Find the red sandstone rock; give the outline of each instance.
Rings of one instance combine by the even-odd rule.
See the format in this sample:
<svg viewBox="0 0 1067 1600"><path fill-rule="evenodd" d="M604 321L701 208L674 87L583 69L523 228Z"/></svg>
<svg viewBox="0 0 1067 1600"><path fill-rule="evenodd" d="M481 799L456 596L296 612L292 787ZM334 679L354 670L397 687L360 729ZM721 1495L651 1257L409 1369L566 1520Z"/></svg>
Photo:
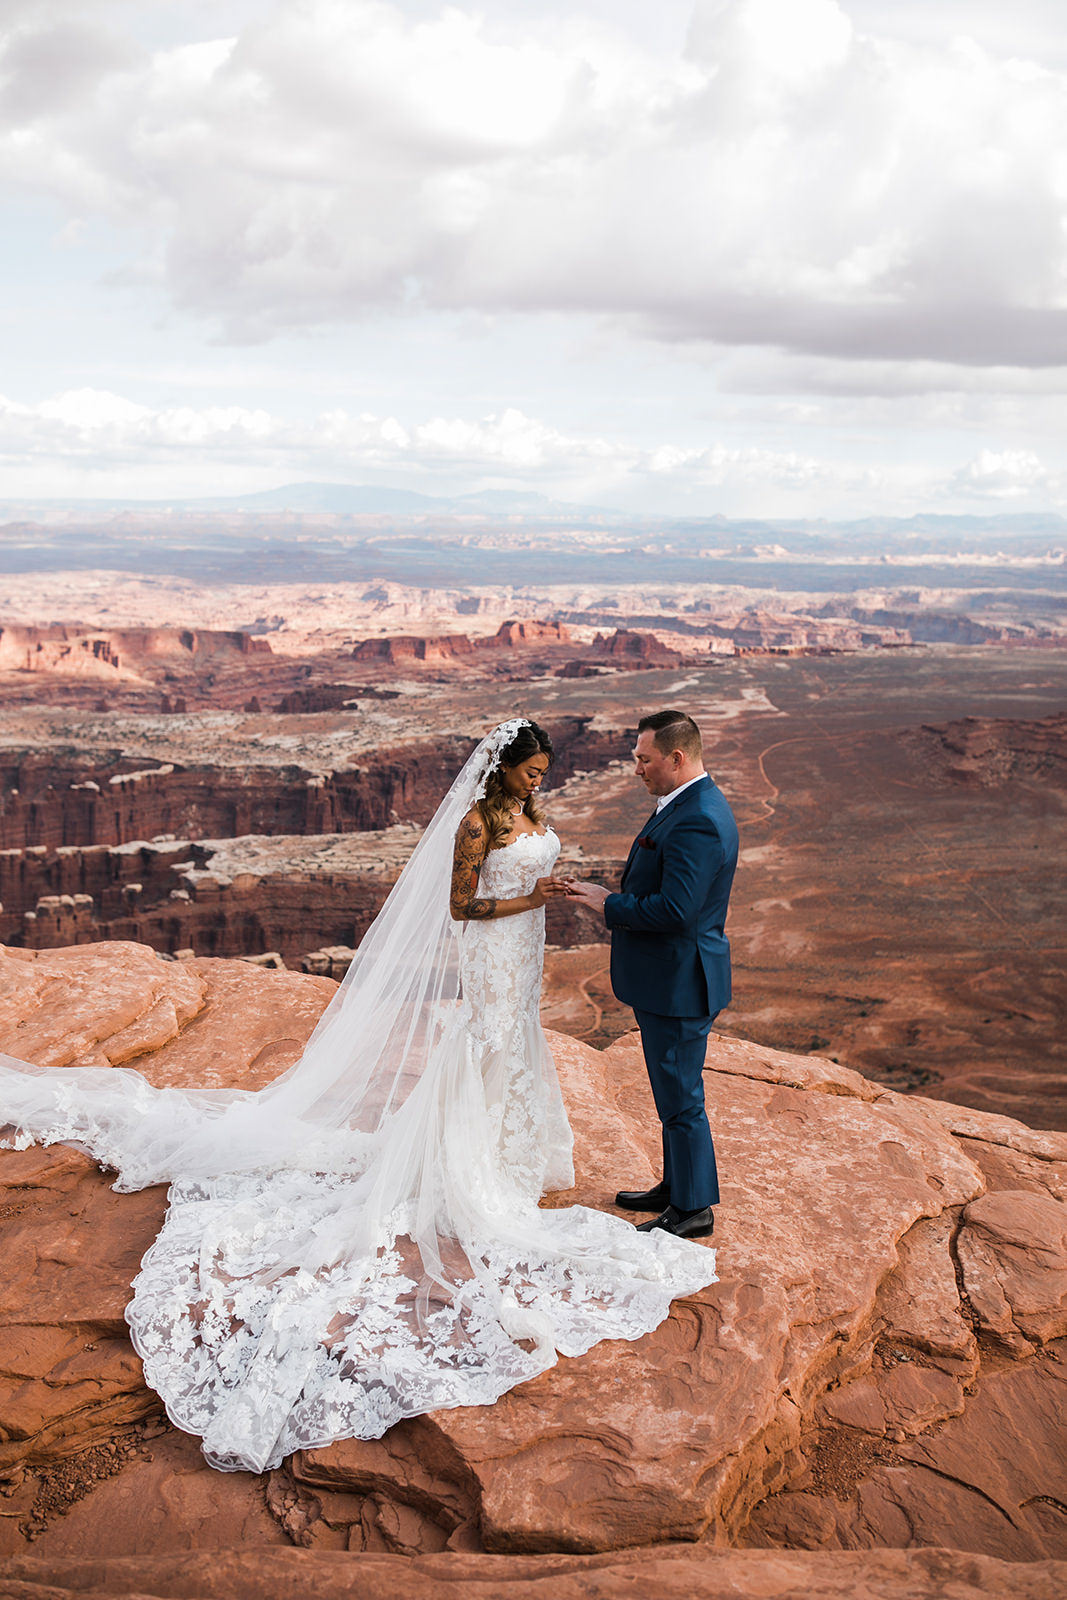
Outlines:
<svg viewBox="0 0 1067 1600"><path fill-rule="evenodd" d="M116 1431L160 1408L142 1383L140 1365L127 1337L124 1315L130 1283L165 1214L165 1191L159 1187L126 1197L116 1210L116 1197L85 1155L60 1147L1 1153L0 1163L0 1212L2 1216L4 1273L0 1285L0 1370L0 1478L13 1474L17 1483L22 1471L109 1441ZM0 1555L25 1547L17 1526L0 1517Z"/></svg>
<svg viewBox="0 0 1067 1600"><path fill-rule="evenodd" d="M683 659L679 652L662 643L654 634L619 628L611 636L599 634L595 636L592 647L594 654L617 660L624 660L627 664L670 665Z"/></svg>
<svg viewBox="0 0 1067 1600"><path fill-rule="evenodd" d="M957 1247L967 1294L980 1323L1010 1348L1028 1352L1035 1346L1067 1335L1067 1206L1053 1198L1020 1191L1004 1191L979 1197L966 1208Z"/></svg>
<svg viewBox="0 0 1067 1600"><path fill-rule="evenodd" d="M79 635L76 630L66 627L7 627L0 628L0 671L12 671L110 681L122 679L140 681L136 671L123 663L107 637Z"/></svg>
<svg viewBox="0 0 1067 1600"><path fill-rule="evenodd" d="M438 636L398 635L360 641L352 651L352 658L366 662L386 662L390 664L400 664L409 661L445 660L468 655L475 649L474 642L467 634L458 633Z"/></svg>
<svg viewBox="0 0 1067 1600"><path fill-rule="evenodd" d="M274 705L273 710L280 714L310 714L342 708L355 709L362 691L359 686L344 684L322 684L315 687L293 691L281 697Z"/></svg>
<svg viewBox="0 0 1067 1600"><path fill-rule="evenodd" d="M596 677L600 676L611 669L601 664L572 660L555 669L554 676L569 680Z"/></svg>
<svg viewBox="0 0 1067 1600"><path fill-rule="evenodd" d="M548 622L531 619L509 619L502 623L494 636L473 638L464 633L437 635L398 634L362 640L352 650L352 658L365 662L384 662L395 664L416 661L445 660L468 656L476 649L511 649L527 645L549 643L560 644L570 641L570 630L558 621Z"/></svg>
<svg viewBox="0 0 1067 1600"><path fill-rule="evenodd" d="M806 1473L797 1477L801 1487L769 1498L758 1510L745 1534L746 1542L826 1549L889 1546L920 1546L938 1541L946 1527L955 1527L954 1544L1010 1560L1035 1560L1063 1549L1062 1487L1063 1441L1067 1427L1067 1351L1061 1348L1050 1359L1041 1357L1007 1370L992 1368L967 1395L963 1412L895 1446L842 1447L840 1435L828 1432L810 1452Z"/></svg>
<svg viewBox="0 0 1067 1600"><path fill-rule="evenodd" d="M163 961L147 947L126 943L104 943L68 950L33 952L0 950L0 1051L47 1066L132 1064L157 1086L189 1084L259 1087L293 1063L336 986L327 979L259 969L241 961ZM240 1011L240 1028L233 1028L233 1010Z"/></svg>
<svg viewBox="0 0 1067 1600"><path fill-rule="evenodd" d="M1 1600L144 1600L149 1595L175 1600L276 1600L304 1594L323 1600L500 1600L692 1600L983 1600L1061 1600L1067 1569L1062 1562L1010 1563L947 1550L838 1552L717 1550L698 1546L671 1546L589 1557L551 1555L518 1557L449 1554L413 1557L279 1549L219 1548L206 1553L85 1560L40 1556L15 1556L0 1583Z"/></svg>
<svg viewBox="0 0 1067 1600"><path fill-rule="evenodd" d="M705 627L712 640L730 640L737 654L762 653L832 653L839 650L856 650L866 646L897 647L912 643L912 636L899 617L896 623L884 622L863 626L864 616L856 609L846 619L832 615L830 605L813 615L790 608L775 613L757 605L726 610L706 623Z"/></svg>
<svg viewBox="0 0 1067 1600"><path fill-rule="evenodd" d="M532 619L518 620L512 619L502 623L492 639L479 642L488 646L505 647L514 647L528 644L549 642L564 643L570 640L572 631L560 622L548 622Z"/></svg>
<svg viewBox="0 0 1067 1600"><path fill-rule="evenodd" d="M169 659L196 660L197 666L236 655L271 654L270 642L238 630L159 628L108 630L83 630L74 625L40 626L0 626L0 671L19 671L64 676L141 680L152 663Z"/></svg>
<svg viewBox="0 0 1067 1600"><path fill-rule="evenodd" d="M88 1065L117 1065L157 1051L176 1038L204 1006L205 985L188 966L163 962L144 946L99 945L44 953L0 950L0 1047L9 1054L47 1066Z"/></svg>
<svg viewBox="0 0 1067 1600"><path fill-rule="evenodd" d="M506 1553L603 1550L668 1541L845 1547L947 1545L1022 1562L1064 1553L1061 1437L1067 1409L1057 1317L1062 1259L1046 1249L1067 1207L1043 1191L986 1193L978 1145L1067 1172L1067 1139L966 1110L966 1138L949 1131L959 1109L895 1095L832 1063L720 1039L712 1042L707 1083L725 1187L716 1236L720 1282L676 1306L661 1328L633 1345L606 1343L520 1387L492 1407L439 1412L393 1428L380 1442L350 1441L296 1456L267 1481L213 1474L171 1429L140 1443L63 1515L48 1514L50 1474L72 1470L156 1410L121 1328L129 1281L161 1218L162 1193L116 1196L85 1159L65 1149L0 1153L6 1259L14 1263L0 1299L0 1369L18 1376L0 1411L14 1515L0 1518L0 1545L26 1566L27 1527L42 1564L99 1551L106 1526L112 1554L193 1550L199 1541L297 1540L318 1563L332 1551L394 1552L421 1561L443 1550L441 1575L471 1573L454 1552L480 1548ZM332 984L233 962L164 963L137 948L96 946L6 959L0 1049L21 1050L31 1038L55 1060L131 1058L156 1083L262 1082L290 1063ZM557 1034L552 1040L576 1134L577 1189L548 1203L606 1205L616 1186L654 1177L657 1134L637 1039L628 1035L602 1054ZM980 1357L970 1317L997 1315L961 1300L951 1252L970 1238L986 1284L995 1283L1025 1341L1010 1365ZM752 1566L685 1569L689 1593L776 1593L722 1585L781 1571L774 1551L750 1551ZM993 1583L996 1570L954 1555L942 1570L903 1562L891 1571ZM844 1560L822 1552L819 1566L789 1568L811 1594ZM164 1000L182 1017L176 1030L157 1021ZM497 1568L509 1580L546 1568ZM130 1568L130 1593L151 1570Z"/></svg>

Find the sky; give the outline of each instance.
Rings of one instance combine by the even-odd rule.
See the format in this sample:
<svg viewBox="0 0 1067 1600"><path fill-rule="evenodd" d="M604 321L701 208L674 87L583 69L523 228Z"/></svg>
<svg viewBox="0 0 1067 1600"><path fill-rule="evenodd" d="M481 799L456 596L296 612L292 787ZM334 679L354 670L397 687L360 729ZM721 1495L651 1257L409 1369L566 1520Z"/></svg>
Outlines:
<svg viewBox="0 0 1067 1600"><path fill-rule="evenodd" d="M247 492L302 480L388 485L444 496L507 488L643 514L799 517L1067 511L1067 39L1061 0L546 0L441 5L425 0L0 0L0 497L176 497Z"/></svg>

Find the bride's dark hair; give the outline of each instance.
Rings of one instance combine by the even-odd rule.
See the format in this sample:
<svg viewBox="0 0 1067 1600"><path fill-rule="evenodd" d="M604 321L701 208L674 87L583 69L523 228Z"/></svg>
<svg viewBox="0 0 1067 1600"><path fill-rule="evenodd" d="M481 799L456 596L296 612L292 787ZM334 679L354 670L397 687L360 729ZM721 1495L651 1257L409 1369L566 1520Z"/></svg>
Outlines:
<svg viewBox="0 0 1067 1600"><path fill-rule="evenodd" d="M512 831L514 822L513 799L504 787L504 769L517 766L539 754L546 755L550 762L555 758L552 743L546 731L533 721L521 727L513 740L501 751L498 765L491 771L487 779L485 796L476 804L488 830L488 843L490 850L504 845ZM522 810L536 826L540 827L546 818L536 793L527 797Z"/></svg>

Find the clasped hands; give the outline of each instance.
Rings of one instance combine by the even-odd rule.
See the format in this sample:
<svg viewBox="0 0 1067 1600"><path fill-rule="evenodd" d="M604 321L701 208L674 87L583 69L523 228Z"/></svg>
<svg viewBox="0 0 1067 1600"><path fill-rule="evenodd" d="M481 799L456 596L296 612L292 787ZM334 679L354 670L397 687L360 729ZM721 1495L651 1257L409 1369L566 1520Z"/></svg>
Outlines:
<svg viewBox="0 0 1067 1600"><path fill-rule="evenodd" d="M595 911L601 911L610 891L600 885L575 878L560 878L549 876L537 880L531 899L535 908L544 905L549 898L568 898Z"/></svg>

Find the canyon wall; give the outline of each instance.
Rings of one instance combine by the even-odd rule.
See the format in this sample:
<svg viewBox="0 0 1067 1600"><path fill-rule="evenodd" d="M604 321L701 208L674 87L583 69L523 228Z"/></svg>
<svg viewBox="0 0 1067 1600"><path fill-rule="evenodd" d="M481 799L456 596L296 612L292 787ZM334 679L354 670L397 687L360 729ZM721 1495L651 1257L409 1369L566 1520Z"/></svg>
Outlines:
<svg viewBox="0 0 1067 1600"><path fill-rule="evenodd" d="M396 827L359 836L357 850L344 851L344 836L238 840L236 852L228 852L224 841L157 840L114 847L96 846L0 852L0 943L41 951L114 939L142 942L163 955L193 950L197 955L254 957L273 951L290 967L304 966L306 955L323 947L342 947L351 954L376 916L418 838L419 828ZM547 908L548 942L565 950L583 944L589 932L574 906L555 901ZM621 862L575 856L571 869L609 881L617 880ZM275 866L250 870L243 857L249 850L261 856L273 855ZM335 955L329 966L335 976L341 976L348 960ZM332 854L337 865L324 865Z"/></svg>
<svg viewBox="0 0 1067 1600"><path fill-rule="evenodd" d="M93 845L113 846L166 834L192 839L234 837L247 834L320 834L385 828L399 819L427 822L476 741L446 737L379 750L368 763L327 771L309 771L300 766L261 765L234 771L212 764L164 764L132 771L118 752L108 759L27 748L0 750L0 850ZM633 730L593 730L590 717L569 716L555 720L553 782L562 783L576 771L593 769L628 754Z"/></svg>
<svg viewBox="0 0 1067 1600"><path fill-rule="evenodd" d="M421 747L381 751L372 765L318 774L299 767L258 767L235 771L213 765L163 765L133 772L113 771L91 759L42 757L33 752L4 752L4 791L0 806L0 849L87 844L117 845L166 833L192 838L227 837L253 833L325 833L384 827L398 815L427 820L466 752L439 742Z"/></svg>
<svg viewBox="0 0 1067 1600"><path fill-rule="evenodd" d="M397 822L425 824L473 746L473 741L448 738L381 751L368 764L320 773L291 767L160 766L124 772L119 755L102 761L23 750L0 754L0 940L33 950L112 939L136 939L165 954L190 949L205 955L250 956L275 951L292 965L321 945L356 945L377 913L419 832L416 827L399 855L390 836ZM590 718L568 717L554 723L556 783L626 755L633 731L590 729ZM251 840L280 841L271 861L248 870L239 853L230 861L219 842ZM583 933L573 908L552 907L550 939L564 946L582 942ZM365 845L324 864L319 847L332 836L366 836Z"/></svg>
<svg viewBox="0 0 1067 1600"><path fill-rule="evenodd" d="M62 675L88 675L116 678L136 676L151 662L202 665L238 657L271 655L270 642L241 630L156 628L88 629L74 624L0 625L0 670Z"/></svg>

